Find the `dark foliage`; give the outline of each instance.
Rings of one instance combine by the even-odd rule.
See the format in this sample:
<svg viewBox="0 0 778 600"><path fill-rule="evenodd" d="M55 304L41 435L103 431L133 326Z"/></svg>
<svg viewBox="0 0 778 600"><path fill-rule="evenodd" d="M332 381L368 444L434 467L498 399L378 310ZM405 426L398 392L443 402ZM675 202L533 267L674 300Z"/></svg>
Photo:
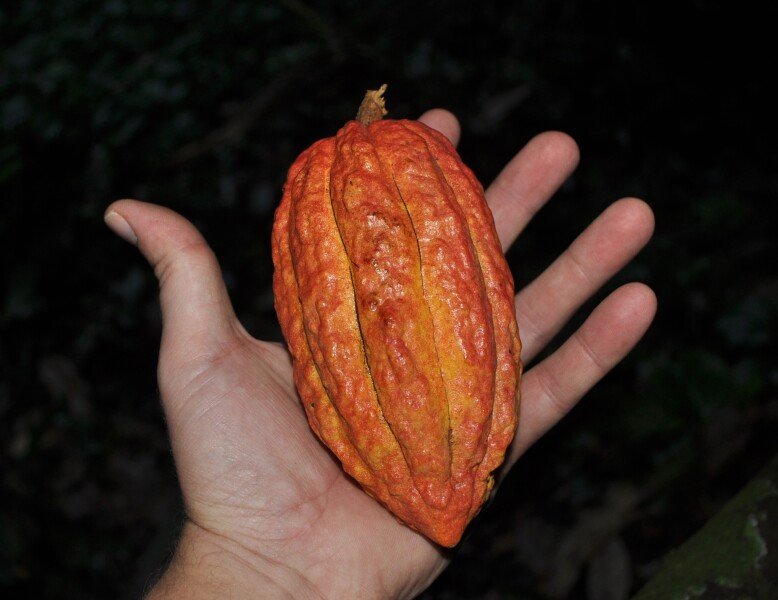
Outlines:
<svg viewBox="0 0 778 600"><path fill-rule="evenodd" d="M364 89L387 81L391 115L410 118L435 105L449 108L463 120L462 155L486 183L535 132L564 129L579 141L583 159L577 172L509 254L518 285L532 278L613 200L630 194L646 198L657 212L657 234L649 249L597 297L635 278L654 286L661 306L657 322L641 346L520 463L463 545L457 559L424 598L580 597L621 599L655 572L658 559L697 529L775 452L778 433L777 363L778 283L774 269L778 151L768 131L775 105L767 96L774 9L752 14L702 0L676 2L670 12L654 3L546 1L449 3L250 1L219 3L149 0L25 0L0 7L0 215L0 478L0 589L5 597L136 597L168 558L182 516L154 379L160 325L154 278L138 254L103 227L102 211L113 198L134 197L169 205L197 223L218 254L237 310L246 327L258 337L280 339L272 306L269 228L286 169L298 152L351 117Z"/></svg>

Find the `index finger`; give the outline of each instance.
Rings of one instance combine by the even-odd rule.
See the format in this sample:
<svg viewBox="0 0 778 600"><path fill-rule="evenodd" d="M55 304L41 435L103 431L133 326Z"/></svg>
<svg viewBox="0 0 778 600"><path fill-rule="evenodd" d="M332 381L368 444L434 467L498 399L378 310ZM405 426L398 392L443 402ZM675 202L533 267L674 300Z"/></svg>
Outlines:
<svg viewBox="0 0 778 600"><path fill-rule="evenodd" d="M435 108L427 111L420 116L418 120L426 125L435 129L445 135L452 143L456 147L460 138L461 129L457 118L450 112L444 109Z"/></svg>

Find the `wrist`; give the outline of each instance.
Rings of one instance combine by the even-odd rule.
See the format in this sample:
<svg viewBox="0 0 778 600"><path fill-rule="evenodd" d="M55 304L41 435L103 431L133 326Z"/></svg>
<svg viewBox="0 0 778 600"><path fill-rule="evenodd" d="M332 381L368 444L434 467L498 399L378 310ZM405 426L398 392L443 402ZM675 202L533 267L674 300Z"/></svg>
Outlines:
<svg viewBox="0 0 778 600"><path fill-rule="evenodd" d="M148 595L148 600L162 600L175 598L200 599L229 597L234 598L322 598L316 589L297 571L254 553L233 541L208 531L187 520L174 556L167 570Z"/></svg>

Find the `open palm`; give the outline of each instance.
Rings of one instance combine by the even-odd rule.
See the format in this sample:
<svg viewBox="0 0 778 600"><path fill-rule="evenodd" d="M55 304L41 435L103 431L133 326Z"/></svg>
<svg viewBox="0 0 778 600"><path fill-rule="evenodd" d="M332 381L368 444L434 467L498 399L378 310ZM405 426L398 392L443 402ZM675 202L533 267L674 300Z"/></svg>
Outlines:
<svg viewBox="0 0 778 600"><path fill-rule="evenodd" d="M117 233L137 244L154 268L160 282L164 326L158 378L188 519L176 561L178 578L189 576L193 569L207 569L206 581L256 595L336 598L411 597L425 588L447 564L446 554L422 536L405 527L343 474L339 464L310 431L294 387L289 356L282 345L256 340L243 329L233 313L215 256L195 228L184 218L163 207L125 199L108 207L105 220ZM521 417L517 437L505 462L510 465L633 347L650 324L657 305L652 291L635 282L617 289L595 309L578 331L549 356L526 372L522 385ZM577 238L569 248L515 297L526 365L586 300L644 246L653 231L653 215L646 204L634 198L615 202ZM505 250L572 171L578 162L578 148L566 134L551 132L536 136L505 168L486 193ZM420 119L457 142L459 128L455 118L443 110L433 110ZM165 578L155 592L162 595L175 584ZM195 590L204 597L210 593L207 585Z"/></svg>

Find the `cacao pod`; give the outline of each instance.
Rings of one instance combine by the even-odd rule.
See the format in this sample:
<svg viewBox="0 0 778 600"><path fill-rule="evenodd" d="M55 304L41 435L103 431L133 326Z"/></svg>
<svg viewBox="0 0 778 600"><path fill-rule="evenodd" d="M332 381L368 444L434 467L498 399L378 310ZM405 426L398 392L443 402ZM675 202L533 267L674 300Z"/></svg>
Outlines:
<svg viewBox="0 0 778 600"><path fill-rule="evenodd" d="M494 481L492 472L501 464L517 425L521 370L520 343L514 309L513 284L481 186L445 136L417 121L384 119L383 88L367 93L356 120L350 121L333 137L314 142L291 166L273 228L274 291L277 314L293 360L295 382L311 428L341 462L345 471L403 522L442 546L454 546L487 498Z"/></svg>

